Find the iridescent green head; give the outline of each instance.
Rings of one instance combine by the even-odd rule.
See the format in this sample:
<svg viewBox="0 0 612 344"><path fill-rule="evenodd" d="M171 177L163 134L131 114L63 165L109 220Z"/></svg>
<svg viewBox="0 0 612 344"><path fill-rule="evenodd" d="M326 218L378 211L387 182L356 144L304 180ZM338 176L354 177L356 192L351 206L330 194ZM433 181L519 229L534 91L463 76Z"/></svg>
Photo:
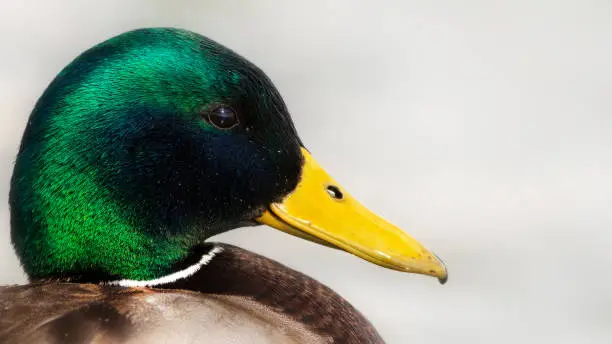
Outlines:
<svg viewBox="0 0 612 344"><path fill-rule="evenodd" d="M132 31L106 41L81 54L58 75L40 98L30 117L15 165L10 196L13 244L27 273L32 279L87 274L102 274L136 279L151 278L167 272L171 264L184 256L190 247L208 237L251 221L262 213L268 204L290 192L298 182L302 160L300 143L283 100L271 82L261 70L230 50L202 36L184 30L159 28Z"/></svg>

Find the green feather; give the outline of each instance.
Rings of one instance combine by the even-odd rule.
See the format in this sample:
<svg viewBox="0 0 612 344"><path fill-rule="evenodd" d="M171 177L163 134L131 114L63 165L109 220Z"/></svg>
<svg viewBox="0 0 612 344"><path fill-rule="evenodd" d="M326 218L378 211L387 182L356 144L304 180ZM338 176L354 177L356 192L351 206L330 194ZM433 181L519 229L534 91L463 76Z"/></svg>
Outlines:
<svg viewBox="0 0 612 344"><path fill-rule="evenodd" d="M149 279L168 273L174 263L186 256L191 248L212 235L238 226L253 219L271 202L291 192L297 184L301 167L300 143L285 105L277 90L262 71L232 51L202 36L184 30L159 28L136 30L108 40L81 54L56 77L39 100L30 117L14 170L11 191L12 239L25 270L31 278L98 276L137 279ZM229 106L238 112L241 124L233 130L220 130L206 121L206 114L219 105Z"/></svg>

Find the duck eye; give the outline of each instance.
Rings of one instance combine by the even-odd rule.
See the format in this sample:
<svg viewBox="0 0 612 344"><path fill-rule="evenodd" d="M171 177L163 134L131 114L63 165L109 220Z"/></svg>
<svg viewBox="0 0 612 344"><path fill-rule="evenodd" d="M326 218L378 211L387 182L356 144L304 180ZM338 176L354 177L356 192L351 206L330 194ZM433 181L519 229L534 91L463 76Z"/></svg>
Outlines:
<svg viewBox="0 0 612 344"><path fill-rule="evenodd" d="M238 117L236 113L232 108L228 107L220 106L208 113L208 119L211 124L220 129L226 130L235 127L239 122Z"/></svg>

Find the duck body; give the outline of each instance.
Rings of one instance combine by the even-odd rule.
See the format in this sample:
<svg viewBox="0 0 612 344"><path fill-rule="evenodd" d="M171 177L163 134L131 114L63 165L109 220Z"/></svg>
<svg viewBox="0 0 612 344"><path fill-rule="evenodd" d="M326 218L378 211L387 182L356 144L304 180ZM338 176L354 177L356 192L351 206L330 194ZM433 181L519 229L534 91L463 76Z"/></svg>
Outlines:
<svg viewBox="0 0 612 344"><path fill-rule="evenodd" d="M188 278L180 279L146 287L125 287L109 284L61 283L50 281L21 286L0 286L0 343L7 343L219 343L383 343L382 339L365 317L344 299L327 287L313 279L272 260L232 245L212 243L200 247L198 255L212 256L209 262Z"/></svg>
<svg viewBox="0 0 612 344"><path fill-rule="evenodd" d="M444 282L448 274L442 262L413 238L363 207L317 164L298 136L283 99L265 73L239 55L206 37L182 29L152 28L126 32L85 51L59 73L39 99L29 119L14 168L10 196L12 243L31 285L0 287L0 343L383 343L373 326L349 303L326 286L279 263L232 245L207 243L208 237L239 227L264 224L301 238L346 251L385 268L434 276Z"/></svg>

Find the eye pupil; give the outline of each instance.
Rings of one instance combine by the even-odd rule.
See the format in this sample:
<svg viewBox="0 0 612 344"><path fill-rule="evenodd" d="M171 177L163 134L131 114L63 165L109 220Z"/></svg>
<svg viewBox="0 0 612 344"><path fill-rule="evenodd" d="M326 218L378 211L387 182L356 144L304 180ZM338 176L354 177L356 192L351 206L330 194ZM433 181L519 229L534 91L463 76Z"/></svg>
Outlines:
<svg viewBox="0 0 612 344"><path fill-rule="evenodd" d="M228 129L232 128L238 124L238 118L235 111L229 107L225 107L221 106L222 107L218 107L209 113L208 118L211 124L221 129Z"/></svg>

